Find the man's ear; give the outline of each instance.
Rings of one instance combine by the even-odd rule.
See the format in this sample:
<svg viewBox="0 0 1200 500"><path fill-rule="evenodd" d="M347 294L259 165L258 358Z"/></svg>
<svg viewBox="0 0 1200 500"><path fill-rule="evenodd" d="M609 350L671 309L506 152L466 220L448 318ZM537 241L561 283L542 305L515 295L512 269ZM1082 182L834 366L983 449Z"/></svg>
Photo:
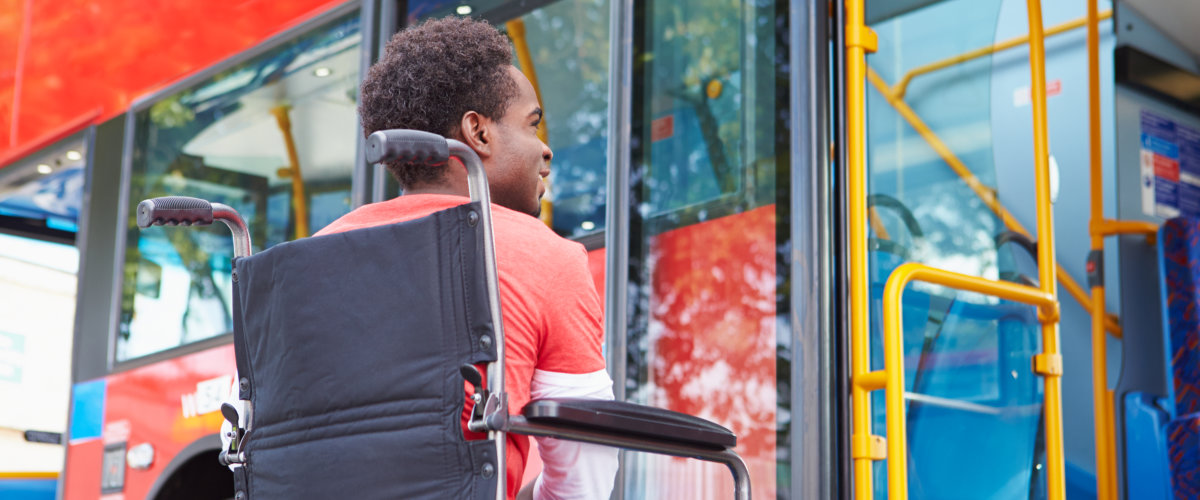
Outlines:
<svg viewBox="0 0 1200 500"><path fill-rule="evenodd" d="M493 139L491 132L491 120L475 111L468 111L462 115L460 123L460 130L463 142L477 153L482 158L490 156L490 145Z"/></svg>

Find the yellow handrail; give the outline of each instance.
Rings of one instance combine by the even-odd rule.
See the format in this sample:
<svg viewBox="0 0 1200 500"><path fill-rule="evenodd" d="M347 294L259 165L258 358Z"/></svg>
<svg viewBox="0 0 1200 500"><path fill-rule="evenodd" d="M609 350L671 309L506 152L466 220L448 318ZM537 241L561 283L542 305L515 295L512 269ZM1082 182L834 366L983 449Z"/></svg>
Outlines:
<svg viewBox="0 0 1200 500"><path fill-rule="evenodd" d="M1045 56L1042 14L1040 0L1027 0L1027 13L1029 29L1029 61L1031 76L1032 111L1037 212L1039 286L1055 301L1055 309L1043 308L1038 318L1042 321L1043 352L1035 357L1034 370L1044 378L1044 401L1043 405L1048 496L1052 500L1062 500L1065 496L1065 477L1062 429L1061 388L1062 363L1059 350L1058 317L1054 258L1055 254L1053 218L1053 207L1051 202L1046 99Z"/></svg>
<svg viewBox="0 0 1200 500"><path fill-rule="evenodd" d="M513 43L514 49L521 71L530 82L534 90L539 106L544 108L539 82L531 53L528 45L524 21L519 17L506 22L505 27ZM541 211L538 218L549 227L553 227L553 203L551 197L547 196L541 200ZM537 135L542 142L548 144L548 132L544 113L537 129ZM549 178L544 180L549 190Z"/></svg>
<svg viewBox="0 0 1200 500"><path fill-rule="evenodd" d="M846 77L847 175L849 239L851 372L852 380L852 408L853 412L851 454L854 463L855 497L864 500L872 497L872 461L885 458L882 438L871 434L869 389L863 386L862 376L869 371L868 290L866 266L867 221L865 159L865 54L875 50L878 41L875 33L864 24L864 0L847 0L845 8Z"/></svg>
<svg viewBox="0 0 1200 500"><path fill-rule="evenodd" d="M1096 0L1087 0L1087 45L1089 98L1090 220L1091 248L1094 254L1103 256L1105 236L1124 234L1144 234L1152 245L1159 229L1155 223L1104 219L1103 209L1100 92L1099 59L1099 21L1105 13L1097 14ZM1106 290L1102 280L1091 286L1092 302L1090 309L1092 320L1092 375L1096 461L1097 498L1101 500L1117 499L1119 495L1114 427L1114 392L1108 389L1107 372L1107 349L1104 322L1106 318ZM1100 259L1088 265L1104 266Z"/></svg>
<svg viewBox="0 0 1200 500"><path fill-rule="evenodd" d="M41 479L56 479L60 476L58 472L0 472L0 480L18 480Z"/></svg>
<svg viewBox="0 0 1200 500"><path fill-rule="evenodd" d="M280 177L290 177L292 187L292 205L295 218L294 229L294 238L298 239L310 236L307 198L302 174L289 115L290 107L286 105L280 105L271 109L271 113L275 116L279 128L283 136L289 160L289 166L279 170Z"/></svg>
<svg viewBox="0 0 1200 500"><path fill-rule="evenodd" d="M1153 245L1156 240L1157 232L1159 228L1157 224L1143 221L1120 220L1104 219L1101 211L1090 223L1089 226L1090 231L1098 236L1108 236L1128 234L1143 234L1147 239L1147 243ZM1102 179L1102 174L1097 173L1097 179ZM1098 195L1102 203L1102 195ZM1093 168L1100 168L1098 164Z"/></svg>
<svg viewBox="0 0 1200 500"><path fill-rule="evenodd" d="M896 268L888 278L883 294L884 370L873 372L857 380L871 381L877 384L880 379L884 379L887 438L887 459L889 499L907 499L906 420L904 402L904 351L901 298L906 285L912 281L921 281L942 285L954 289L972 291L1037 306L1046 311L1057 311L1057 302L1052 293L1041 289L1019 284L976 277L930 267L919 263L906 263ZM1050 491L1054 491L1053 466L1050 470ZM1049 450L1051 436L1047 435L1047 450ZM1062 499L1051 494L1052 499ZM1058 438L1061 447L1061 431Z"/></svg>
<svg viewBox="0 0 1200 500"><path fill-rule="evenodd" d="M1095 285L1090 288L1093 302L1090 310L1092 317L1092 373L1097 496L1099 500L1115 500L1115 446L1113 442L1112 425L1107 400L1111 397L1107 381L1107 338L1102 324L1105 311L1105 291L1103 285ZM1089 226L1091 234L1091 247L1093 251L1103 251L1104 238L1096 226L1103 218L1103 195L1101 181L1101 167L1102 161L1100 135L1098 29L1095 0L1087 0L1087 55L1088 59L1090 167L1091 222Z"/></svg>
<svg viewBox="0 0 1200 500"><path fill-rule="evenodd" d="M900 98L905 97L907 89L912 79L917 76L929 73L998 52L1016 47L1027 43L1029 39L1027 35L1000 42L990 46L976 49L948 58L914 68L906 73L896 85L891 89L893 94ZM1083 17L1054 26L1046 29L1044 36L1049 37L1070 31L1086 25L1089 18ZM1099 19L1109 19L1112 15L1111 9L1099 13Z"/></svg>

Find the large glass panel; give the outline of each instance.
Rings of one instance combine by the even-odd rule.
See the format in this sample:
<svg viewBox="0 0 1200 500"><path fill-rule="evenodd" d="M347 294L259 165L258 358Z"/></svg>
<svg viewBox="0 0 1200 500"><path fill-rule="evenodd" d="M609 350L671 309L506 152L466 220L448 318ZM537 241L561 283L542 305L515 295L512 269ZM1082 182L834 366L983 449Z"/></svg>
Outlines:
<svg viewBox="0 0 1200 500"><path fill-rule="evenodd" d="M260 56L152 104L135 115L128 221L119 331L116 347L117 361L143 356L230 331L230 278L232 247L228 229L219 224L209 228L137 228L133 220L137 203L145 198L168 195L194 196L229 205L241 212L250 229L255 251L310 234L350 210L350 177L355 158L357 85L361 37L356 13L331 22Z"/></svg>
<svg viewBox="0 0 1200 500"><path fill-rule="evenodd" d="M1001 0L958 0L939 2L872 25L879 37L879 50L866 59L873 76L867 85L870 320L873 369L883 369L881 314L883 287L892 271L902 263L911 261L975 276L1032 283L1037 276L1032 257L1005 236L1006 227L966 180L981 183L986 196L996 196L997 169L1017 166L996 164L993 148L993 126L992 57L986 53L927 73L913 70L995 43ZM1038 489L1032 486L1040 443L1041 381L1031 370L1030 358L1039 351L1039 328L1034 308L989 297L918 283L909 286L902 300L904 338L909 457L909 492L913 498L1025 498ZM873 433L886 436L883 391L872 397ZM886 498L885 461L876 463L875 498ZM948 150L940 152L930 144L943 142ZM1006 59L1012 64L1024 64L1020 57Z"/></svg>
<svg viewBox="0 0 1200 500"><path fill-rule="evenodd" d="M787 498L790 471L787 450L789 422L787 350L790 344L788 317L788 172L786 2L729 0L663 1L638 2L634 29L633 144L630 270L631 287L626 390L629 400L706 417L729 428L738 435L738 452L749 466L755 498ZM632 453L627 464L626 498L727 498L733 485L728 471L719 465Z"/></svg>
<svg viewBox="0 0 1200 500"><path fill-rule="evenodd" d="M538 133L554 152L548 186L547 204L543 204L543 219L558 233L567 237L580 237L601 231L605 228L607 157L608 152L609 0L560 0L530 10L522 2L484 1L465 2L410 2L410 23L448 15L470 15L486 19L508 34L514 45L514 64L532 81L544 107L543 129Z"/></svg>

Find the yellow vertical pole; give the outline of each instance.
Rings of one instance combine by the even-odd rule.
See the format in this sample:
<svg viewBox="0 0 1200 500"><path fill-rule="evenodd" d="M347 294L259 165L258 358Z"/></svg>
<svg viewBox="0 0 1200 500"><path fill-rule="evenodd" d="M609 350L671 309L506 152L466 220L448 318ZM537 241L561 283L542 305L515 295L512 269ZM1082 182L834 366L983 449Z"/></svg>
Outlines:
<svg viewBox="0 0 1200 500"><path fill-rule="evenodd" d="M532 84L539 106L543 106L541 93L537 75L527 40L524 21L519 17L506 22L505 27L513 43L514 51L521 71ZM544 142L548 141L544 118L537 129L537 135Z"/></svg>
<svg viewBox="0 0 1200 500"><path fill-rule="evenodd" d="M297 151L289 117L290 106L283 105L272 108L271 112L277 120L277 124L283 135L290 164L287 170L292 184L292 203L295 220L295 226L294 238L299 239L311 235L309 227L307 199Z"/></svg>
<svg viewBox="0 0 1200 500"><path fill-rule="evenodd" d="M515 53L522 72L531 83L534 89L539 106L544 109L538 78L527 40L524 21L520 18L515 18L505 23L505 27L513 43ZM552 199L548 196L541 199L541 211L539 218L548 226L552 226L553 216L553 206ZM537 130L537 135L542 142L548 144L548 135L544 111L543 116ZM544 180L547 184L547 189L549 190L549 178Z"/></svg>
<svg viewBox="0 0 1200 500"><path fill-rule="evenodd" d="M1050 196L1050 181L1046 107L1046 95L1044 33L1040 0L1027 0L1027 12L1029 28L1029 58L1030 62L1036 184L1039 282L1041 289L1057 302L1054 257L1053 214ZM1039 316L1042 323L1043 352L1034 358L1034 370L1044 377L1044 408L1048 495L1051 500L1062 500L1065 496L1064 456L1062 438L1061 385L1062 362L1059 352L1058 307L1043 308Z"/></svg>
<svg viewBox="0 0 1200 500"><path fill-rule="evenodd" d="M872 498L872 465L874 460L882 459L880 440L871 434L870 390L861 380L870 371L868 317L868 294L866 249L867 231L865 152L865 86L866 70L865 53L874 51L877 43L875 35L864 23L864 0L846 0L846 59L845 63L846 79L847 173L850 279L850 324L852 387L852 456L854 463L855 495L859 500Z"/></svg>
<svg viewBox="0 0 1200 500"><path fill-rule="evenodd" d="M1106 312L1104 283L1094 283L1091 288L1092 344L1092 374L1094 413L1094 426L1098 500L1113 500L1117 498L1117 491L1111 395L1108 389L1106 335L1104 323ZM1087 0L1087 43L1089 98L1090 174L1091 247L1094 254L1103 255L1104 245L1104 235L1099 227L1104 218L1103 211L1100 98L1098 9L1096 0ZM1088 265L1103 265L1103 262L1093 262Z"/></svg>

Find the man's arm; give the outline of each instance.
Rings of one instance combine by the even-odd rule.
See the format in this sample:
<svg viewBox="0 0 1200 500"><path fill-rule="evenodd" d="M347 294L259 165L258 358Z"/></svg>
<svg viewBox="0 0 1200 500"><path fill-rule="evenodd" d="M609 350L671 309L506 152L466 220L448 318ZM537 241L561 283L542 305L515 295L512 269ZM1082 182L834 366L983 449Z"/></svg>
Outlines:
<svg viewBox="0 0 1200 500"><path fill-rule="evenodd" d="M553 259L552 265L544 267L543 284L541 288L542 322L536 365L530 385L531 400L550 398L590 398L613 400L612 381L607 372L603 353L604 335L602 312L595 286L587 265L587 254L580 245L573 243L554 257L545 256L543 262ZM537 438L539 454L544 464L534 488L534 499L589 499L604 500L610 497L617 468L618 449L610 447L549 438Z"/></svg>
<svg viewBox="0 0 1200 500"><path fill-rule="evenodd" d="M535 481L532 497L537 500L562 499L606 499L610 496L618 464L616 448L545 437L537 437L538 452L544 464L542 472ZM537 370L532 381L531 394L533 400L560 397L573 397L612 400L613 396L611 379L605 370L583 374L560 373Z"/></svg>

